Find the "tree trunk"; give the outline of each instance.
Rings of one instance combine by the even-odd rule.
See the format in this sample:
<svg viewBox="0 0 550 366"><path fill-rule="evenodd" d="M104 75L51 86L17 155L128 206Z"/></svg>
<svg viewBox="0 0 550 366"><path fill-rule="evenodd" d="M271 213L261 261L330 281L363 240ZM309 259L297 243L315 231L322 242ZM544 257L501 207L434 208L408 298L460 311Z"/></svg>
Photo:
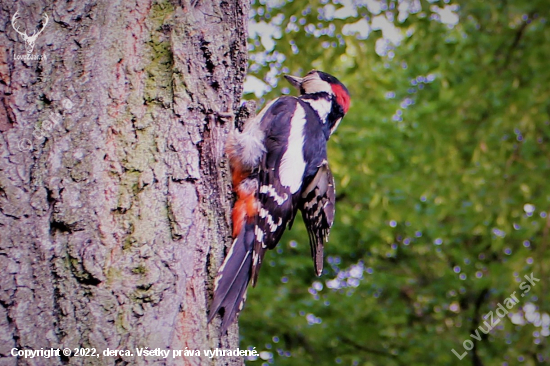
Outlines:
<svg viewBox="0 0 550 366"><path fill-rule="evenodd" d="M0 106L0 267L3 273L0 278L0 365L150 365L175 365L242 364L242 357L208 358L202 350L238 348L238 329L234 325L227 336L220 336L216 323L207 327L206 318L213 278L223 258L224 247L230 244L230 208L231 190L228 167L223 153L226 136L234 122L219 115L237 110L246 68L246 29L249 1L165 0L138 0L134 2L56 1L10 3L0 10L0 22L5 26L0 35ZM24 41L12 26L12 16L18 11L17 29L31 35L44 13L50 17L27 60ZM24 358L11 356L13 350L72 349L72 356ZM200 350L200 356L138 356L136 347L167 350ZM94 348L99 357L75 356L74 348ZM131 355L105 356L104 350L129 350Z"/></svg>

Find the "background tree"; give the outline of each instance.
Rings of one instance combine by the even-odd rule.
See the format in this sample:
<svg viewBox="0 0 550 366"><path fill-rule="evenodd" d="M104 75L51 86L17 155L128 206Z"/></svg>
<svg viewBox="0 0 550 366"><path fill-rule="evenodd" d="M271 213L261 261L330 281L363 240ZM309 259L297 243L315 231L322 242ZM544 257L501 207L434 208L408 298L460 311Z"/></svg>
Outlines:
<svg viewBox="0 0 550 366"><path fill-rule="evenodd" d="M229 337L220 338L216 327L206 327L208 288L223 257L223 246L230 243L229 218L231 193L223 151L225 137L233 124L219 117L238 108L246 66L246 25L249 7L247 1L160 1L139 0L135 2L41 1L3 3L0 12L0 92L0 269L0 361L1 365L160 364L212 364L206 356L163 360L158 357L137 357L134 348L193 349L237 348L236 326L231 329ZM71 357L27 360L11 357L10 350L50 348L94 347L99 352L108 349L131 349L134 356L89 358ZM11 18L18 10L20 25L30 36L44 13L50 17L47 25L36 41L33 59L21 59L26 44L11 25ZM216 364L241 364L241 358L219 358Z"/></svg>
<svg viewBox="0 0 550 366"><path fill-rule="evenodd" d="M264 359L279 365L335 365L535 365L548 363L550 326L548 255L550 236L550 192L547 181L550 174L550 86L549 9L545 1L346 1L305 1L281 2L260 0L252 3L250 89L266 99L291 91L285 83L277 84L280 73L303 73L314 67L332 73L347 85L352 95L352 107L328 147L331 166L335 172L338 198L335 223L326 250L327 269L320 279L313 277L306 231L297 224L276 251L268 254L257 289L249 291L247 306L241 315L242 345L257 345ZM477 342L469 335L486 320L482 317L511 295L530 273L540 280L490 333ZM473 347L461 361L451 352L464 353L463 341L473 340Z"/></svg>

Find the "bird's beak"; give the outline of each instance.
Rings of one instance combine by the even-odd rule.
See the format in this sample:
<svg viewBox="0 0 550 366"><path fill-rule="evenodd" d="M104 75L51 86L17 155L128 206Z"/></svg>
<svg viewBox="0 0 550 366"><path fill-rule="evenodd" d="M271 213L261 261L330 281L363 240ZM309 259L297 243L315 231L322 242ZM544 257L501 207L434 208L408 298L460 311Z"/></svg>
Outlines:
<svg viewBox="0 0 550 366"><path fill-rule="evenodd" d="M303 81L303 78L295 76L289 75L284 75L284 76L290 83L293 86L299 90L301 89L301 85Z"/></svg>

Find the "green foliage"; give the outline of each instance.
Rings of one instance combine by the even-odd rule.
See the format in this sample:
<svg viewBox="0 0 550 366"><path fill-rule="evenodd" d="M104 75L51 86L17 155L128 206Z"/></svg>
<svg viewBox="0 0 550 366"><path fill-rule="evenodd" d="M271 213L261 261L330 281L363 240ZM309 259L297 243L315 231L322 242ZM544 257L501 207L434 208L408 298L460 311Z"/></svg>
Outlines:
<svg viewBox="0 0 550 366"><path fill-rule="evenodd" d="M281 32L251 35L251 73L273 87L264 100L288 92L288 85L275 85L282 72L303 74L313 67L329 72L346 84L352 95L352 107L329 144L329 160L336 179L338 196L335 223L326 249L325 272L321 278L314 277L306 233L299 217L292 231L286 234L276 251L268 253L257 288L249 290L247 304L240 318L243 348L250 345L271 353L275 365L459 365L532 365L549 363L550 308L548 254L550 239L550 192L547 181L550 176L550 32L547 2L530 0L435 2L394 1L338 2L298 0L291 2L262 2L254 3L251 30L262 29L258 24L270 24ZM518 315L500 319L498 326L478 342L469 335L485 321L484 316L515 291L520 301L510 312ZM531 273L541 281L521 298L523 276ZM462 355L467 338L475 345L461 362L450 350ZM374 30L382 17L389 20L382 30ZM399 34L403 37L394 44L386 40ZM364 30L368 23L372 28L368 34L351 30ZM404 13L404 4L410 4L408 15ZM460 19L454 25L452 13ZM386 25L395 25L393 34ZM248 364L261 364L261 358ZM366 18L354 28L349 26ZM273 49L268 38L274 38Z"/></svg>

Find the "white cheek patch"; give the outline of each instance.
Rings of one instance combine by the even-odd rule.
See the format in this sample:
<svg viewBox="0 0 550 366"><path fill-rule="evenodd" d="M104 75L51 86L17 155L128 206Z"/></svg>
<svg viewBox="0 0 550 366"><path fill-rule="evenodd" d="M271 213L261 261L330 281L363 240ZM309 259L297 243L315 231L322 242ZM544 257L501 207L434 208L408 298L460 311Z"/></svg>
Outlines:
<svg viewBox="0 0 550 366"><path fill-rule="evenodd" d="M315 110L320 118L322 123L326 123L327 119L332 107L332 102L323 98L316 100L303 100L306 102Z"/></svg>
<svg viewBox="0 0 550 366"><path fill-rule="evenodd" d="M305 109L299 104L297 104L295 112L290 124L290 131L287 149L284 154L279 169L280 182L286 187L289 187L292 194L296 193L301 187L303 175L306 165L303 154L304 134L303 134L306 121Z"/></svg>

